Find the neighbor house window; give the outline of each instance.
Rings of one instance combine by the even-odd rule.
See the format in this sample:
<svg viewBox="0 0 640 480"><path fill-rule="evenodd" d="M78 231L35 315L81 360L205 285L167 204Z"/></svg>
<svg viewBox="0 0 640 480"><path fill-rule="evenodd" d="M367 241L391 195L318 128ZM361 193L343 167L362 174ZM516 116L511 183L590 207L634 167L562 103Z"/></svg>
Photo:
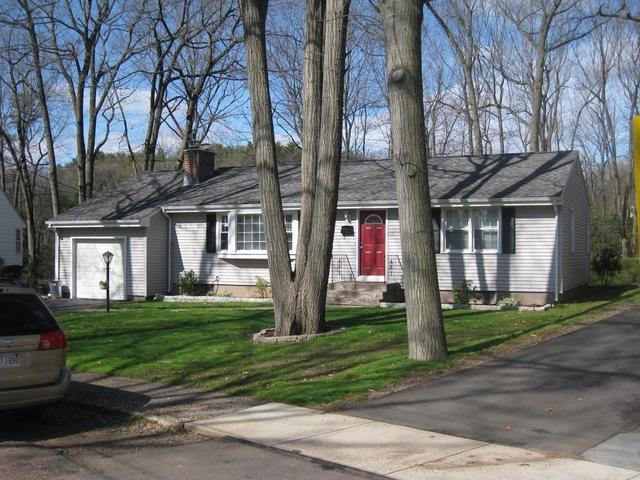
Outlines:
<svg viewBox="0 0 640 480"><path fill-rule="evenodd" d="M457 208L455 209L449 209L445 210L443 231L444 229L445 250L467 250L469 246L469 210L461 208Z"/></svg>
<svg viewBox="0 0 640 480"><path fill-rule="evenodd" d="M22 250L22 230L20 229L16 229L15 234L15 242L16 253L20 254Z"/></svg>
<svg viewBox="0 0 640 480"><path fill-rule="evenodd" d="M220 251L224 251L228 250L229 236L229 217L226 213L220 216Z"/></svg>
<svg viewBox="0 0 640 480"><path fill-rule="evenodd" d="M236 225L236 249L241 251L244 250L266 250L266 242L263 222L260 214L244 214L237 216Z"/></svg>
<svg viewBox="0 0 640 480"><path fill-rule="evenodd" d="M475 251L498 251L498 231L499 211L495 208L479 208L472 210L473 214L472 222L473 228L473 245Z"/></svg>

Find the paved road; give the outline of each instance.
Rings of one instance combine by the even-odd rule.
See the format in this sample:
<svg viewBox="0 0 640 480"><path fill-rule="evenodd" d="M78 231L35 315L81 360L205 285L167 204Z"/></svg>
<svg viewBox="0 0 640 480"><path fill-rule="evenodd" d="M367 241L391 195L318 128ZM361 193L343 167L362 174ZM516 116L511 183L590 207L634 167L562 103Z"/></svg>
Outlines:
<svg viewBox="0 0 640 480"><path fill-rule="evenodd" d="M640 308L636 308L561 337L556 338L507 357L378 399L346 413L393 423L497 443L519 446L564 455L579 454L621 432L629 432L640 428Z"/></svg>
<svg viewBox="0 0 640 480"><path fill-rule="evenodd" d="M306 480L363 479L372 477L303 458L225 438L210 438L184 432L180 432L148 422L133 422L125 416L91 408L67 401L59 405L45 408L40 416L29 413L0 413L0 478L8 480L42 480L46 479L65 480L91 480L206 479L227 480L250 479Z"/></svg>

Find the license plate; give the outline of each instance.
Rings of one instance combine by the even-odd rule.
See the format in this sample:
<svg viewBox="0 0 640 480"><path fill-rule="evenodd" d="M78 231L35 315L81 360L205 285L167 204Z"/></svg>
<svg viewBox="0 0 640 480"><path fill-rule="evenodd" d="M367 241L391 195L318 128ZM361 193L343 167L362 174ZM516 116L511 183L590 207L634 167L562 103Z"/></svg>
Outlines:
<svg viewBox="0 0 640 480"><path fill-rule="evenodd" d="M4 354L0 354L0 368L16 368L20 366L20 357L19 353L6 353Z"/></svg>

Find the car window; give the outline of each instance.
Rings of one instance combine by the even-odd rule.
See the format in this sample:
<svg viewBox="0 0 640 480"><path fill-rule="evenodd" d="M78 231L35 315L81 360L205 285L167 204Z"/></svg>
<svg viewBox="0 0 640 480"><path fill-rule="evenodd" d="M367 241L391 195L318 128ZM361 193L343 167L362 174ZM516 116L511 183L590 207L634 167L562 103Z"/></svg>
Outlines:
<svg viewBox="0 0 640 480"><path fill-rule="evenodd" d="M0 336L39 334L44 332L58 330L59 327L55 319L38 298L31 294L25 294L9 293L7 294L0 294Z"/></svg>

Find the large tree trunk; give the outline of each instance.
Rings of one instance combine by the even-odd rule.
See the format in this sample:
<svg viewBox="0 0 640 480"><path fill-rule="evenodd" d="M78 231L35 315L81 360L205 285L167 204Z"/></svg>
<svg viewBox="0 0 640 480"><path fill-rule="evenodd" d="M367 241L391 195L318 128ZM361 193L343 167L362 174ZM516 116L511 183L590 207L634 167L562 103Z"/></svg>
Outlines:
<svg viewBox="0 0 640 480"><path fill-rule="evenodd" d="M380 0L380 9L382 13L385 40L390 118L393 147L392 155L395 165L406 302L410 358L422 360L447 358L447 349L443 325L435 258L435 250L431 220L423 105L423 88L421 62L421 48L422 0Z"/></svg>
<svg viewBox="0 0 640 480"><path fill-rule="evenodd" d="M301 222L295 273L292 271L285 233L277 167L266 60L265 23L268 1L242 0L240 5L244 25L249 89L251 98L254 140L273 296L276 335L320 332L325 328L324 315L336 212L340 162L341 158L345 47L349 0L328 0L325 10L325 0L308 0L305 24L304 115L303 129L302 200Z"/></svg>
<svg viewBox="0 0 640 480"><path fill-rule="evenodd" d="M251 101L253 133L256 163L260 192L262 214L265 231L274 309L276 335L285 335L300 328L293 327L287 313L291 312L289 302L292 274L284 222L276 156L271 103L269 91L265 36L265 25L268 2L259 0L240 0L240 7L243 20L247 66L247 75Z"/></svg>
<svg viewBox="0 0 640 480"><path fill-rule="evenodd" d="M305 332L315 332L324 330L325 303L332 251L337 204L340 166L341 160L345 62L345 50L349 0L327 0L324 27L324 58L322 85L321 134L318 139L318 162L312 235L310 240L305 273L301 281L298 307Z"/></svg>

